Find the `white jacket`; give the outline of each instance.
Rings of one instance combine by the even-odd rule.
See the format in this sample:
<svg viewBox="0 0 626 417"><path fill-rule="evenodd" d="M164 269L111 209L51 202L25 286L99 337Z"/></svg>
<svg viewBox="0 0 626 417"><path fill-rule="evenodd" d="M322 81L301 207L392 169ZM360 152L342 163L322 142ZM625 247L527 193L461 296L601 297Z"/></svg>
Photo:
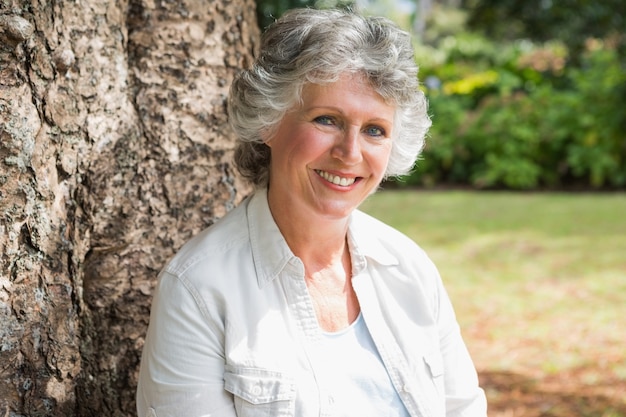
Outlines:
<svg viewBox="0 0 626 417"><path fill-rule="evenodd" d="M162 271L154 297L149 328L143 352L137 397L138 416L231 417L332 416L332 394L325 389L329 375L324 375L315 364L325 360L316 347L321 334L304 279L304 265L292 254L271 215L265 191L258 191L218 222L187 243ZM348 239L353 265L352 283L359 301L363 317L394 385L410 415L417 417L486 417L485 393L479 387L475 369L465 346L450 302L435 266L415 243L399 232L357 210L351 217ZM394 415L390 410L379 410L375 415Z"/></svg>

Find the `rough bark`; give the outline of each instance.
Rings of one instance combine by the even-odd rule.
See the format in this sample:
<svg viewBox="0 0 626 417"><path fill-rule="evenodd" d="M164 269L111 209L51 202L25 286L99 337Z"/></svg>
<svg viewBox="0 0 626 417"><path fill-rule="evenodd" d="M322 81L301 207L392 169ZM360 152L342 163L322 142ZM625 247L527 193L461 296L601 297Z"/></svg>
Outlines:
<svg viewBox="0 0 626 417"><path fill-rule="evenodd" d="M225 98L234 72L249 63L258 39L253 0L40 1L2 0L0 8L0 414L8 416L134 416L134 394L141 348L149 316L150 297L159 268L187 239L235 206L250 190L235 174L231 161L233 138L226 121Z"/></svg>

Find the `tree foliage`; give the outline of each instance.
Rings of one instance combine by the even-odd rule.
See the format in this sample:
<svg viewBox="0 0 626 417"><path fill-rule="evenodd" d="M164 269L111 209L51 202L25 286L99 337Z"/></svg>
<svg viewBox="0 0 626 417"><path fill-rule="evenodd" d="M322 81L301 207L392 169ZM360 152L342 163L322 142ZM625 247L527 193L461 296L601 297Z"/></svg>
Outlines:
<svg viewBox="0 0 626 417"><path fill-rule="evenodd" d="M615 44L607 40L588 38L575 66L567 59L570 49L557 39L537 44L524 39L512 42L497 42L478 33L457 28L455 32L427 38L429 45L417 45L418 61L424 63L421 73L429 99L434 123L424 156L413 175L404 179L405 183L426 185L449 184L526 189L541 187L601 187L622 188L626 186L626 116L623 110L626 97L626 74L620 54Z"/></svg>
<svg viewBox="0 0 626 417"><path fill-rule="evenodd" d="M614 38L621 44L619 49L624 50L624 33L626 33L626 5L623 0L590 1L586 0L466 0L463 5L470 13L468 24L471 29L482 31L488 36L497 39L515 40L521 38L526 38L542 42L553 39L561 40L569 47L572 57L577 58L584 50L585 44L589 38Z"/></svg>
<svg viewBox="0 0 626 417"><path fill-rule="evenodd" d="M354 0L257 0L257 17L259 26L262 30L271 24L276 19L280 17L285 11L295 8L310 7L321 8L344 7L349 7L354 4Z"/></svg>

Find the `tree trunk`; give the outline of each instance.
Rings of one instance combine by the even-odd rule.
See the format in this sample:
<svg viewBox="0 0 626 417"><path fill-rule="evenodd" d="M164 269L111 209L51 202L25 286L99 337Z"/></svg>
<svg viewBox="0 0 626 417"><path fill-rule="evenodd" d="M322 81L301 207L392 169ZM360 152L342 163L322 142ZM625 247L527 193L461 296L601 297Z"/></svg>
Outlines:
<svg viewBox="0 0 626 417"><path fill-rule="evenodd" d="M413 32L418 38L423 39L424 34L426 26L426 22L432 10L433 6L433 0L416 0L416 11L415 16L413 22Z"/></svg>
<svg viewBox="0 0 626 417"><path fill-rule="evenodd" d="M234 207L251 189L237 177L231 159L234 140L226 119L226 94L236 69L248 65L257 45L258 33L253 0L120 0L40 1L6 0L0 3L0 302L0 416L134 416L134 396L143 337L148 322L151 294L158 270L187 239Z"/></svg>

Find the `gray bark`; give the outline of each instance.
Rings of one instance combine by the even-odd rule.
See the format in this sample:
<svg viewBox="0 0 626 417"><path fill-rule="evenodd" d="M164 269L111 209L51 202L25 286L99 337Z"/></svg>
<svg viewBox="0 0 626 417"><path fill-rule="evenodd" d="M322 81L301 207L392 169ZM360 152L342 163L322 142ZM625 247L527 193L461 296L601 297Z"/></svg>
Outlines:
<svg viewBox="0 0 626 417"><path fill-rule="evenodd" d="M121 416L134 415L134 392L153 286L160 267L188 238L223 215L250 192L250 187L239 179L231 162L234 141L226 120L225 100L230 82L237 69L249 64L258 40L253 0L196 1L36 1L6 0L0 3L0 278L0 414L10 416Z"/></svg>

